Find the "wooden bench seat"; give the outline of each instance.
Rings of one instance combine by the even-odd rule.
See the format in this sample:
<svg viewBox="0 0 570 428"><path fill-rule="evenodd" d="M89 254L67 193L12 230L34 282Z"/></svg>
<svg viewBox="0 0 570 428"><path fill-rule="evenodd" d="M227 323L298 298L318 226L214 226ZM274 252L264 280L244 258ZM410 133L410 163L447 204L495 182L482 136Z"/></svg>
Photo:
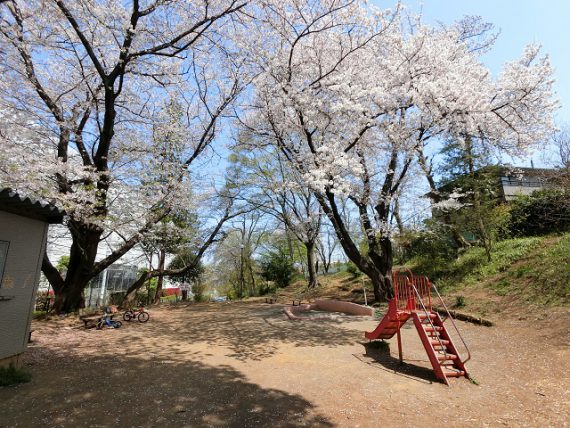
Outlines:
<svg viewBox="0 0 570 428"><path fill-rule="evenodd" d="M95 327L97 323L105 314L98 314L99 315L95 315L80 317L81 321L83 321L84 325L86 329ZM119 312L115 312L117 313L106 314L108 316L113 320L114 316L120 314Z"/></svg>

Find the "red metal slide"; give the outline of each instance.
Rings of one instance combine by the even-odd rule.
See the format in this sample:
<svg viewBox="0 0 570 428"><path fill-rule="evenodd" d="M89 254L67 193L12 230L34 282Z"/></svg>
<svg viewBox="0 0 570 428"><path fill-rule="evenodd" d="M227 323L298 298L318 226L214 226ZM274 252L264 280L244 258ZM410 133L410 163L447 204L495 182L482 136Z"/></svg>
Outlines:
<svg viewBox="0 0 570 428"><path fill-rule="evenodd" d="M372 332L365 332L365 337L370 340L383 339L390 339L397 333L399 355L400 361L403 361L400 329L411 317L437 378L448 384L448 377L469 377L464 363L470 359L469 350L449 312L443 321L438 313L432 310L431 289L433 288L443 308L447 309L436 288L429 281L428 277L414 277L410 271L404 273L396 272L393 280L395 296L389 303L388 311L379 324ZM468 357L463 361L444 323L448 319L463 343Z"/></svg>

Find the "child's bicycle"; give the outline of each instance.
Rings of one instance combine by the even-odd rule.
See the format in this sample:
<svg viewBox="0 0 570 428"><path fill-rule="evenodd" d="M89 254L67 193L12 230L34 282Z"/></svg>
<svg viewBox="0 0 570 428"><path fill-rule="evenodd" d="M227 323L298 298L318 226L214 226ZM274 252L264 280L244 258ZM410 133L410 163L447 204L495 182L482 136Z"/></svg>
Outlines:
<svg viewBox="0 0 570 428"><path fill-rule="evenodd" d="M144 323L148 321L150 317L148 311L147 313L142 305L141 307L135 310L127 310L123 315L123 320L127 321L131 321L132 320L137 319L139 322Z"/></svg>
<svg viewBox="0 0 570 428"><path fill-rule="evenodd" d="M119 328L123 325L121 321L116 321L112 319L111 315L107 314L104 314L97 323L96 328L97 329L99 330L106 326L110 328Z"/></svg>

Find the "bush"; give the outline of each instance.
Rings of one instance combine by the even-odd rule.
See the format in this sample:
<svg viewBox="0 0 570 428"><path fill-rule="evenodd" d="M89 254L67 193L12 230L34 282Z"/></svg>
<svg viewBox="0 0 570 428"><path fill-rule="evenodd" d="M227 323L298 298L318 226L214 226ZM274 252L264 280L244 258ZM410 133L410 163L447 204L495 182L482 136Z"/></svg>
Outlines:
<svg viewBox="0 0 570 428"><path fill-rule="evenodd" d="M114 292L109 295L109 300L108 305L119 306L123 301L126 295L126 292Z"/></svg>
<svg viewBox="0 0 570 428"><path fill-rule="evenodd" d="M361 276L363 274L362 273L359 269L353 262L349 262L346 267L346 271L351 274L353 279L355 279Z"/></svg>
<svg viewBox="0 0 570 428"><path fill-rule="evenodd" d="M460 308L464 307L466 303L465 302L465 297L461 295L457 296L456 295L456 300L454 306L454 307L459 308Z"/></svg>
<svg viewBox="0 0 570 428"><path fill-rule="evenodd" d="M45 318L47 314L47 312L42 310L34 310L33 313L33 318L34 320L41 319Z"/></svg>
<svg viewBox="0 0 570 428"><path fill-rule="evenodd" d="M192 285L192 292L194 296L194 301L197 302L201 302L206 300L204 295L205 293L206 287L204 283L200 282L197 282Z"/></svg>
<svg viewBox="0 0 570 428"><path fill-rule="evenodd" d="M31 379L31 374L28 372L21 369L18 369L11 365L8 367L0 367L0 386L8 386L29 382Z"/></svg>
<svg viewBox="0 0 570 428"><path fill-rule="evenodd" d="M287 287L292 281L295 273L295 269L288 254L278 249L277 251L273 251L263 256L261 263L261 276L267 281L273 281L276 286L280 288Z"/></svg>
<svg viewBox="0 0 570 428"><path fill-rule="evenodd" d="M510 230L514 236L528 236L541 235L553 232L561 233L570 230L570 191L566 190L552 189L535 192L529 196L523 196L512 202L511 215L511 221Z"/></svg>
<svg viewBox="0 0 570 428"><path fill-rule="evenodd" d="M169 296L164 296L160 297L160 302L163 303L173 303L177 301L177 296L175 295L167 295Z"/></svg>
<svg viewBox="0 0 570 428"><path fill-rule="evenodd" d="M238 297L237 292L234 288L229 288L226 294L228 299L230 301L239 299L239 295Z"/></svg>
<svg viewBox="0 0 570 428"><path fill-rule="evenodd" d="M457 255L457 249L444 226L434 223L429 225L433 229L429 231L406 231L400 234L396 237L394 246L396 263L403 264L415 258L420 258L428 256L431 260L436 259L446 261L455 259Z"/></svg>

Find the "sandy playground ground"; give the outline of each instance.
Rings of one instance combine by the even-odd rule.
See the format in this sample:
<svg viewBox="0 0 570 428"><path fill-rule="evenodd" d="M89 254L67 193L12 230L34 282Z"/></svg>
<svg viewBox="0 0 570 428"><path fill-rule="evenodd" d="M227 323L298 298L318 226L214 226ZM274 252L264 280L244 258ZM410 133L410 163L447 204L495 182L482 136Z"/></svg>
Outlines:
<svg viewBox="0 0 570 428"><path fill-rule="evenodd" d="M242 427L281 427L312 426L334 427L473 426L512 426L561 427L570 425L570 320L567 311L533 313L529 316L499 320L496 327L485 327L459 322L460 327L471 346L473 358L466 366L479 385L464 379L450 379L450 388L436 381L417 333L410 322L403 331L405 366L398 365L396 339L391 339L390 351L368 347L362 333L374 328L378 321L342 316L329 320L295 322L286 320L279 305L256 303L169 305L152 310L148 324L130 323L119 329L87 330L75 322L64 320L34 323L33 341L26 355L25 366L34 375L31 383L0 389L0 427L200 427L219 426Z"/></svg>

